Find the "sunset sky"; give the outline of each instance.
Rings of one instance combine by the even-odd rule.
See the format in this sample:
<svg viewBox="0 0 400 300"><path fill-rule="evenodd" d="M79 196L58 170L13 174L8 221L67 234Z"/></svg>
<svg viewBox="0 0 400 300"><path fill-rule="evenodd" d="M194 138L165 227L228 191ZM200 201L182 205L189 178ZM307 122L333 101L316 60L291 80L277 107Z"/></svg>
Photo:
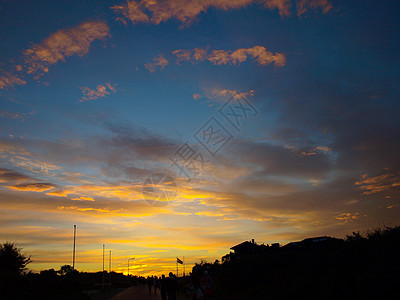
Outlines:
<svg viewBox="0 0 400 300"><path fill-rule="evenodd" d="M319 235L343 237L353 231L400 225L400 116L399 1L281 0L182 0L2 1L0 9L0 242L13 241L32 257L31 270L37 271L72 263L73 224L78 227L76 268L81 271L99 271L102 267L102 245L113 253L113 270L127 273L127 259L133 257L131 272L142 275L167 273L175 270L176 257L185 258L188 270L202 259L213 261L228 253L231 246L253 238L259 243L285 243ZM154 173L170 175L176 185L176 198L159 204L144 200L142 192L146 179ZM196 168L189 169L189 157L198 157ZM186 169L176 167L185 162Z"/></svg>

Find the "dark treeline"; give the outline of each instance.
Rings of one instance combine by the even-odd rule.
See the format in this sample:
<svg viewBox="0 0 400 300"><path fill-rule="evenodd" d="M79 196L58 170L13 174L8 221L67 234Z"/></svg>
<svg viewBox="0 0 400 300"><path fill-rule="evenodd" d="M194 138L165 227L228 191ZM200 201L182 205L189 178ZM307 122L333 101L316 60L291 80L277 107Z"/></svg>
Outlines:
<svg viewBox="0 0 400 300"><path fill-rule="evenodd" d="M0 246L0 299L78 299L107 299L98 294L106 294L111 287L113 291L117 292L129 286L137 278L125 276L121 273L111 272L112 273L104 272L104 288L105 292L101 292L103 288L103 272L79 272L68 265L61 266L59 270L50 269L44 270L38 273L27 272L27 265L32 261L22 253L22 249L12 243L6 242ZM113 283L109 286L109 282Z"/></svg>
<svg viewBox="0 0 400 300"><path fill-rule="evenodd" d="M354 233L345 239L329 239L325 242L317 243L290 244L279 248L270 247L259 253L244 255L225 261L221 264L217 261L213 263L202 262L196 265L193 269L192 275L200 274L206 270L212 275L215 285L214 299L221 299L383 299L393 299L398 297L399 293L398 287L400 276L400 227L393 228L379 229L362 234Z"/></svg>
<svg viewBox="0 0 400 300"><path fill-rule="evenodd" d="M120 291L124 288L129 287L134 278L130 278L120 273L111 272L112 283L111 288L108 285L108 277L110 273L105 274L105 292L102 292L102 280L103 276L102 272L91 273L87 272L75 272L62 275L51 269L36 273L29 273L13 278L1 278L1 292L0 299L88 299L97 299L99 294L104 294L110 289Z"/></svg>

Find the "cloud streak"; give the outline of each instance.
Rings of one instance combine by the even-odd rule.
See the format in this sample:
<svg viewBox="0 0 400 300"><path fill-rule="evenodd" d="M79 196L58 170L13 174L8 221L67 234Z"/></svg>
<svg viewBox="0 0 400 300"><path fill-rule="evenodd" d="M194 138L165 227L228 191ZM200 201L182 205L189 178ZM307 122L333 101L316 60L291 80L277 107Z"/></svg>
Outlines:
<svg viewBox="0 0 400 300"><path fill-rule="evenodd" d="M256 46L249 48L240 48L233 51L223 50L213 50L209 52L206 48L184 49L178 49L171 52L175 57L176 62L179 66L182 62L187 61L193 63L208 61L215 65L219 66L228 64L233 65L239 65L244 62L251 59L255 60L258 65L263 66L274 64L274 66L281 67L286 65L286 58L285 54L277 52L273 53L262 46ZM154 63L148 63L144 66L152 73L158 69L161 70L170 62L162 54L157 57L153 58Z"/></svg>
<svg viewBox="0 0 400 300"><path fill-rule="evenodd" d="M0 117L3 118L18 120L19 120L22 122L29 116L27 115L32 115L36 113L33 111L29 113L15 113L7 111L1 110L0 111Z"/></svg>
<svg viewBox="0 0 400 300"><path fill-rule="evenodd" d="M277 9L281 17L286 17L291 15L291 8L293 4L291 0L205 0L201 1L191 0L131 0L127 2L110 8L119 16L116 18L126 24L130 20L133 24L142 23L150 23L158 25L171 19L176 19L184 25L189 25L195 21L201 13L206 13L209 8L214 8L224 10L238 9L246 7L253 4L257 4L262 6L271 10ZM298 0L296 6L298 11L297 15L299 16L311 9L316 9L321 8L323 13L329 11L332 7L328 0Z"/></svg>
<svg viewBox="0 0 400 300"><path fill-rule="evenodd" d="M88 53L92 42L96 40L103 40L109 36L109 27L103 22L86 22L72 28L66 29L62 29L53 34L41 42L24 51L24 56L27 72L29 74L33 74L36 80L44 74L49 72L49 66L50 66L61 61L65 61L66 58L75 55L82 56Z"/></svg>
<svg viewBox="0 0 400 300"><path fill-rule="evenodd" d="M322 13L327 13L333 7L329 1L327 0L299 0L301 1L297 1L296 8L297 6L297 14L299 17L306 13L310 10L310 9L315 10L321 9Z"/></svg>
<svg viewBox="0 0 400 300"><path fill-rule="evenodd" d="M154 73L157 69L161 71L162 70L163 70L165 66L169 64L169 62L162 54L154 58L153 59L154 62L148 63L145 64L145 68L149 70L149 72Z"/></svg>
<svg viewBox="0 0 400 300"><path fill-rule="evenodd" d="M95 100L101 97L105 97L111 94L109 93L111 92L115 93L116 91L115 84L107 83L106 83L102 85L97 85L96 89L92 89L87 87L81 87L81 90L83 95L81 99L78 101L83 102L89 101L91 100Z"/></svg>
<svg viewBox="0 0 400 300"><path fill-rule="evenodd" d="M193 63L201 61L207 60L215 65L224 65L229 64L238 65L244 62L250 58L254 59L258 65L265 66L274 63L275 65L280 67L286 65L286 56L282 53L274 53L261 46L255 46L251 48L241 48L233 51L219 50L213 50L207 54L207 50L202 48L198 48L191 50L178 49L172 52L177 58L177 62L184 61L189 61Z"/></svg>
<svg viewBox="0 0 400 300"><path fill-rule="evenodd" d="M56 187L52 184L48 183L22 183L24 184L20 184L12 186L8 186L8 188L15 190L22 191L26 191L41 192L53 189Z"/></svg>
<svg viewBox="0 0 400 300"><path fill-rule="evenodd" d="M10 73L5 71L5 70L0 69L0 89L4 90L15 86L16 85L25 85L26 83L27 82Z"/></svg>
<svg viewBox="0 0 400 300"><path fill-rule="evenodd" d="M31 177L19 172L9 169L0 167L0 182L14 182L30 180L32 179Z"/></svg>
<svg viewBox="0 0 400 300"><path fill-rule="evenodd" d="M368 176L368 174L362 175L360 179L354 183L359 187L363 191L363 195L369 195L377 193L388 192L398 192L400 188L400 172L387 172L377 176Z"/></svg>

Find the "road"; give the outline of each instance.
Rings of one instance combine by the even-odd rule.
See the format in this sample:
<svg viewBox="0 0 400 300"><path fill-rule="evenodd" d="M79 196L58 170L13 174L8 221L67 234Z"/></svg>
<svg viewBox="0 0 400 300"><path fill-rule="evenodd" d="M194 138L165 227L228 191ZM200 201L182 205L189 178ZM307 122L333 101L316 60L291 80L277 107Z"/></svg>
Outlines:
<svg viewBox="0 0 400 300"><path fill-rule="evenodd" d="M149 295L147 287L144 287L135 286L128 288L111 298L111 300L161 300L160 292L158 289L157 295L154 294L154 290L152 290L152 294L150 295Z"/></svg>
<svg viewBox="0 0 400 300"><path fill-rule="evenodd" d="M152 290L152 294L150 295L148 294L148 290L146 286L143 287L135 286L126 289L120 293L111 298L111 300L161 300L160 291L160 290L157 291L157 295L154 294L154 290ZM180 295L178 295L177 299L180 300L184 300L189 299L184 296Z"/></svg>

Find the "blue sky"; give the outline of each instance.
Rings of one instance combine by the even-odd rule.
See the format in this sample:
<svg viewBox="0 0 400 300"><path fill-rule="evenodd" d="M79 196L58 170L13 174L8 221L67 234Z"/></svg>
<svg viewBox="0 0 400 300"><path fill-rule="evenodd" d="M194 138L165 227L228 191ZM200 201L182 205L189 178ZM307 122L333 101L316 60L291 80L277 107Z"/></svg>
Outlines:
<svg viewBox="0 0 400 300"><path fill-rule="evenodd" d="M400 172L399 149L399 3L394 1L277 0L130 1L4 1L0 2L0 121L0 179L2 240L14 240L30 252L34 261L30 266L35 270L58 266L70 262L71 228L77 223L81 236L77 268L83 270L99 270L102 243L115 251L115 269L126 272L126 258L136 254L136 271L141 274L173 271L175 256L186 256L190 265L201 259L213 260L228 252L231 245L254 238L260 243L287 242L315 235L343 236L354 230L364 230L383 225L398 225ZM171 175L177 184L177 197L167 205L152 206L143 199L142 187L147 177L159 172ZM212 116L233 137L213 157L194 136ZM190 179L171 164L171 158L184 142L201 154L205 162ZM251 103L256 113L240 120L239 131L220 114L219 108L230 100L237 104Z"/></svg>

